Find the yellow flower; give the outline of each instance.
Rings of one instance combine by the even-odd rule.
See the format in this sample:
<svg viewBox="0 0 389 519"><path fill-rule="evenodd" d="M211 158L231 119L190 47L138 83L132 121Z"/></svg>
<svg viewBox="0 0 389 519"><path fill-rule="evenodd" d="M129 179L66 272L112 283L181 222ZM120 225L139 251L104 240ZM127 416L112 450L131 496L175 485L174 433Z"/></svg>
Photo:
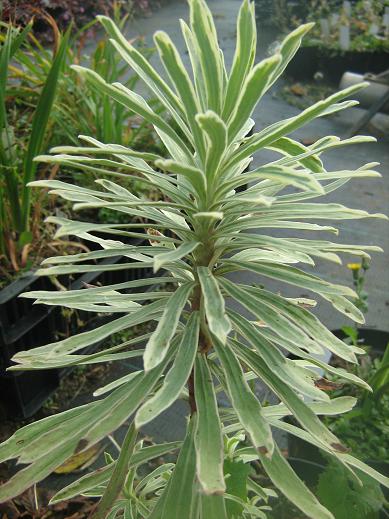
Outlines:
<svg viewBox="0 0 389 519"><path fill-rule="evenodd" d="M362 265L359 263L348 263L347 266L347 268L353 271L358 271L361 267Z"/></svg>

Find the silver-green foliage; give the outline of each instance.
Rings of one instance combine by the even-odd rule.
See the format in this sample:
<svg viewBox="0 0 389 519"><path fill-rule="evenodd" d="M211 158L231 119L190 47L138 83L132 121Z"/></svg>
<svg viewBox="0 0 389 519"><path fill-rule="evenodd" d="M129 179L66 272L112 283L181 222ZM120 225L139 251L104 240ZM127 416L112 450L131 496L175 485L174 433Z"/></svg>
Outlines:
<svg viewBox="0 0 389 519"><path fill-rule="evenodd" d="M317 368L364 387L365 383L354 375L328 365L317 358L326 349L349 362L356 362L361 349L343 343L327 330L310 310L315 300L282 296L284 284L306 289L331 303L336 309L361 324L363 316L351 301L355 294L349 287L333 284L309 272L316 258L341 263L338 252L364 256L380 248L272 235L272 228L337 233L335 227L309 222L313 219L339 220L382 216L332 203L318 203L316 199L346 184L352 177L376 177L375 164L367 164L356 170L326 171L320 156L328 149L374 140L366 136L343 140L330 135L307 147L286 136L314 119L356 104L346 99L365 85L359 84L335 94L296 115L246 136L255 123L251 118L254 108L292 59L310 25L302 25L285 39L276 55L255 64L256 30L253 3L244 0L238 16L236 50L231 70L227 72L210 11L203 0L190 0L190 23L181 22L192 68L189 74L173 42L165 32L156 32L154 41L167 76L166 81L124 37L109 18L99 18L119 54L140 77L164 107L170 119L154 112L145 99L118 83L110 84L90 69L74 67L89 86L142 116L157 132L171 157L167 159L83 136L86 147L62 147L36 160L77 168L101 176L93 190L55 180L33 182L74 203L74 210L106 207L129 216L129 224L96 224L51 217L49 221L58 225L57 237L72 235L101 245L99 251L46 259L38 276L150 267L168 275L158 278L65 292L31 292L24 295L42 303L120 316L96 329L15 355L13 368L30 370L113 361L143 354L144 369L101 389L102 399L26 426L0 446L0 459L17 458L25 467L0 488L1 501L9 498L42 479L73 454L98 442L134 415L129 447L103 471L86 476L55 496L56 501L81 493L103 494L100 517L110 508L110 517L188 518L221 519L231 516L231 501L239 508L241 517L265 517L265 509L257 504L269 496L251 477L247 478L247 500L228 492L225 448L234 433L245 434L250 445L243 453L246 462L257 460L280 491L311 518L319 519L332 517L294 473L274 441L272 431L275 427L300 437L338 459L357 479L361 470L388 487L389 480L350 455L337 438L325 427L317 415L347 412L356 403L353 398L332 399L321 388ZM175 466L166 465L141 482L135 478L141 452L135 443L136 429L154 419L178 398L189 399L191 412L187 434ZM149 321L157 321L155 332L91 355L79 351L115 333ZM135 179L160 188L160 201L142 200L120 185L122 179ZM279 397L280 404L263 407L248 381L259 379ZM246 172L253 154L266 148L279 153L279 159ZM261 284L253 286L231 280L231 271L250 271ZM150 293L147 289L153 282L174 284L175 290ZM128 257L128 261L101 267L95 260L118 256ZM232 407L219 407L216 396L225 390ZM227 300L234 300L245 309L245 316L231 310ZM149 244L135 247L126 242L129 237L144 238ZM276 280L280 293L265 289L268 278ZM287 415L294 415L299 427L282 420ZM177 446L162 445L157 455ZM145 291L131 294L129 289L143 286ZM115 240L101 238L105 233L117 235ZM124 489L118 502L118 480ZM247 183L250 187L243 192L236 190ZM283 356L286 349L297 361ZM146 487L153 498L146 500Z"/></svg>

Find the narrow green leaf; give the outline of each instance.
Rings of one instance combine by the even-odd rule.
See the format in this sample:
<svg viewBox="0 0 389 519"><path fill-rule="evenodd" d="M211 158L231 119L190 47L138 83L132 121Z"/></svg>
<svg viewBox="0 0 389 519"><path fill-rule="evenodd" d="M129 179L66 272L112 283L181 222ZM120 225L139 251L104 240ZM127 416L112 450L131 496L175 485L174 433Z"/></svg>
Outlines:
<svg viewBox="0 0 389 519"><path fill-rule="evenodd" d="M164 360L155 368L144 374L139 376L137 384L127 383L120 386L102 401L103 410L100 410L98 418L94 423L89 423L82 437L86 445L92 445L96 443L116 429L125 422L128 418L148 396L160 379L163 373L175 352L175 348L173 346L169 351Z"/></svg>
<svg viewBox="0 0 389 519"><path fill-rule="evenodd" d="M228 82L223 109L223 120L227 122L235 105L246 77L253 65L255 57L257 40L257 35L254 5L248 0L244 0L240 8L237 23L237 32L236 47L230 75Z"/></svg>
<svg viewBox="0 0 389 519"><path fill-rule="evenodd" d="M110 271L134 269L149 268L153 267L153 261L148 262L142 262L136 263L132 262L126 263L109 264L87 265L64 265L49 267L42 269L38 269L35 273L36 276L50 276L54 275L77 274L92 272L106 272Z"/></svg>
<svg viewBox="0 0 389 519"><path fill-rule="evenodd" d="M46 360L50 361L58 355L64 353L69 354L77 351L85 347L100 341L113 334L122 330L153 319L160 314L165 306L165 301L157 301L144 306L139 310L129 315L126 315L92 330L52 343L29 350L18 352L13 358L14 361L20 363L32 361L35 357L43 362Z"/></svg>
<svg viewBox="0 0 389 519"><path fill-rule="evenodd" d="M245 269L250 270L264 276L279 280L289 284L296 285L320 294L329 295L347 295L355 298L355 292L348 287L332 284L323 280L316 276L307 273L295 267L277 264L249 262L241 262L234 264L234 262L226 261L225 264L233 264L240 269Z"/></svg>
<svg viewBox="0 0 389 519"><path fill-rule="evenodd" d="M67 420L77 419L80 415L94 404L89 403L83 406L79 406L61 413L47 417L27 425L21 428L5 441L0 444L0 462L3 462L13 458L19 457L22 453L26 445L29 445L38 438L42 437L47 430L53 430L64 424Z"/></svg>
<svg viewBox="0 0 389 519"><path fill-rule="evenodd" d="M329 108L342 99L350 96L368 85L367 83L361 83L340 91L330 96L326 99L316 103L302 112L298 115L282 121L275 123L249 138L235 153L229 165L237 164L246 157L251 155L262 148L270 145L274 142L309 122L315 118L324 115Z"/></svg>
<svg viewBox="0 0 389 519"><path fill-rule="evenodd" d="M300 509L309 517L313 519L334 519L333 515L325 508L323 507L312 493L299 478L282 455L276 444L274 450L271 460L259 452L260 459L263 466L268 475L278 489Z"/></svg>
<svg viewBox="0 0 389 519"><path fill-rule="evenodd" d="M302 39L306 34L314 25L314 23L307 23L301 25L289 34L286 37L281 44L279 51L281 55L282 59L277 68L272 75L270 86L279 78L300 47Z"/></svg>
<svg viewBox="0 0 389 519"><path fill-rule="evenodd" d="M224 345L227 339L228 334L231 329L231 324L225 312L225 303L218 284L217 280L213 275L211 270L207 267L198 267L197 271L202 290L204 301L205 310L209 328Z"/></svg>
<svg viewBox="0 0 389 519"><path fill-rule="evenodd" d="M68 48L70 33L70 29L68 29L61 42L56 55L53 61L44 86L40 95L36 109L33 117L28 147L24 160L23 167L23 186L22 195L23 217L23 224L26 229L28 226L30 195L30 190L26 185L34 178L37 166L33 161L34 157L42 150L43 141L56 93L58 82L62 68L65 62Z"/></svg>
<svg viewBox="0 0 389 519"><path fill-rule="evenodd" d="M55 416L50 422L56 425L48 429L44 427L48 421L38 422L18 432L19 440L16 435L3 445L5 456L18 457L21 464L30 464L16 474L5 484L0 488L0 500L7 500L20 493L32 484L44 478L73 454L93 445L119 427L134 411L156 384L174 352L173 348L164 362L142 377L137 384L133 385L132 381L119 387L103 399ZM42 422L44 429L41 435Z"/></svg>
<svg viewBox="0 0 389 519"><path fill-rule="evenodd" d="M199 54L197 50L197 43L191 30L188 25L184 20L180 19L180 22L182 34L185 41L191 64L195 86L195 90L201 107L204 112L206 110L207 102L207 95L200 63Z"/></svg>
<svg viewBox="0 0 389 519"><path fill-rule="evenodd" d="M189 166L183 165L171 160L157 160L155 164L159 168L173 173L179 175L181 175L187 179L194 188L200 198L205 197L206 187L205 178L203 173L200 169Z"/></svg>
<svg viewBox="0 0 389 519"><path fill-rule="evenodd" d="M355 467L371 477L387 488L389 488L389 479L387 476L383 475L365 463L347 453L337 453L337 459L351 470L349 466ZM284 421L278 420L271 420L272 425L305 441L320 448L323 448L316 438L307 432L299 428ZM328 454L334 454L328 450Z"/></svg>
<svg viewBox="0 0 389 519"><path fill-rule="evenodd" d="M274 446L271 430L262 413L262 408L259 402L250 389L243 375L243 372L238 360L228 345L224 345L215 339L214 343L217 354L225 374L229 397L233 406L242 425L250 436L253 445L268 456L272 454Z"/></svg>
<svg viewBox="0 0 389 519"><path fill-rule="evenodd" d="M339 311L344 314L349 318L360 324L365 324L365 318L361 310L360 310L349 300L342 296L338 295L326 295L325 298Z"/></svg>
<svg viewBox="0 0 389 519"><path fill-rule="evenodd" d="M224 215L222 212L212 211L211 212L207 211L208 212L199 212L194 214L193 217L196 219L210 222L220 220L222 220Z"/></svg>
<svg viewBox="0 0 389 519"><path fill-rule="evenodd" d="M62 501L67 500L85 493L90 490L105 483L110 479L114 466L116 462L98 469L90 473L84 475L77 480L71 483L56 493L50 500L50 504L54 504ZM175 450L181 446L182 442L171 442L157 445L148 446L134 452L130 460L129 469L147 462L150 460L160 457Z"/></svg>
<svg viewBox="0 0 389 519"><path fill-rule="evenodd" d="M309 148L305 146L299 142L287 137L282 137L277 141L273 143L267 148L278 152L288 157L297 157L302 154L309 152ZM313 155L306 158L299 159L295 158L302 166L316 173L320 173L324 171L323 164L318 155Z"/></svg>
<svg viewBox="0 0 389 519"><path fill-rule="evenodd" d="M250 293L258 295L265 304L269 304L278 312L305 329L306 333L316 342L324 348L329 350L349 362L356 362L356 358L355 353L363 353L363 350L346 344L327 329L311 311L296 304L281 296L274 294L263 289L259 289L251 287L246 287ZM262 329L257 332L263 334L267 332ZM284 339L288 340L288 336L284 336Z"/></svg>
<svg viewBox="0 0 389 519"><path fill-rule="evenodd" d="M371 217L387 219L385 215L378 213L373 213L371 214L363 210L354 209L346 207L340 204L332 203L328 204L318 203L287 203L282 201L282 199L277 204L273 204L270 208L255 210L256 214L265 213L267 217L284 219L287 220L293 218L308 219L312 218L319 219L334 219L338 220L349 219L357 219Z"/></svg>
<svg viewBox="0 0 389 519"><path fill-rule="evenodd" d="M224 447L221 426L215 392L211 373L208 366L206 356L199 354L196 359L195 368L195 398L198 417L197 422L197 426L194 439L196 451L196 456L197 476L204 493L210 495L223 494L226 488L224 481L223 467L224 457Z"/></svg>
<svg viewBox="0 0 389 519"><path fill-rule="evenodd" d="M137 432L134 425L132 423L128 429L128 430L122 445L119 457L116 462L107 486L102 497L97 506L96 512L92 513L91 519L105 519L108 513L121 493L128 474L128 466L135 447Z"/></svg>
<svg viewBox="0 0 389 519"><path fill-rule="evenodd" d="M234 351L243 361L247 363L250 367L282 401L293 413L296 418L306 430L316 437L321 444L330 449L332 453L345 451L345 449L336 436L329 431L329 430L293 389L279 377L271 372L259 355L241 344L232 342Z"/></svg>
<svg viewBox="0 0 389 519"><path fill-rule="evenodd" d="M205 133L207 142L205 166L206 176L211 182L216 177L224 154L227 146L227 127L219 116L214 112L209 110L202 114L198 114L196 117L197 122Z"/></svg>
<svg viewBox="0 0 389 519"><path fill-rule="evenodd" d="M346 396L334 398L327 402L308 402L306 405L318 415L336 415L346 413L352 410L355 406L357 402L357 398ZM264 415L268 418L280 419L293 413L283 404L278 404L271 406L266 406L263 411Z"/></svg>
<svg viewBox="0 0 389 519"><path fill-rule="evenodd" d="M163 104L170 112L177 123L190 140L191 136L181 115L183 110L181 102L156 70L152 67L148 60L125 38L115 23L109 18L105 16L97 16L98 19L102 24L109 35L113 38L111 42L122 57L148 86Z"/></svg>
<svg viewBox="0 0 389 519"><path fill-rule="evenodd" d="M54 495L50 500L50 504L54 504L63 501L76 497L87 492L88 491L109 481L113 471L114 463L105 466L83 476L79 479L63 488Z"/></svg>
<svg viewBox="0 0 389 519"><path fill-rule="evenodd" d="M197 499L195 495L196 491L195 479L196 475L196 465L194 441L195 421L195 417L192 417L188 424L186 437L177 460L176 465L166 490L166 495L163 505L163 509L157 517L161 519L179 519L195 517L194 510ZM156 508L159 506L157 501Z"/></svg>
<svg viewBox="0 0 389 519"><path fill-rule="evenodd" d="M306 348L309 351L313 350L318 352L314 344L306 332L299 327L295 322L285 317L276 310L262 302L260 298L253 296L248 289L223 279L222 284L227 293L242 305L254 316L262 323L263 323L276 335L291 341L298 347ZM319 352L323 352L320 348Z"/></svg>
<svg viewBox="0 0 389 519"><path fill-rule="evenodd" d="M200 105L188 74L183 64L180 56L175 46L169 36L165 33L161 31L157 31L154 35L154 40L162 62L169 76L181 98L182 102L184 106L189 125L193 134L197 150L202 157L204 153L204 146L203 137L199 127L195 119L196 114L200 111Z"/></svg>
<svg viewBox="0 0 389 519"><path fill-rule="evenodd" d="M249 175L251 179L267 179L272 181L279 182L284 185L291 185L300 189L314 191L314 192L324 194L323 188L317 179L307 170L297 170L291 167L267 165L252 171Z"/></svg>
<svg viewBox="0 0 389 519"><path fill-rule="evenodd" d="M228 519L225 504L225 500L223 496L201 494L200 498L201 504L201 519Z"/></svg>
<svg viewBox="0 0 389 519"><path fill-rule="evenodd" d="M188 301L189 296L193 288L193 284L189 283L180 286L173 294L167 303L164 304L165 309L160 319L157 327L150 338L146 346L144 357L144 362L145 370L147 371L158 365L163 359L167 353L170 342L174 335L181 315L181 313Z"/></svg>
<svg viewBox="0 0 389 519"><path fill-rule="evenodd" d="M142 161L154 161L163 157L154 153L144 152L137 151L118 144L107 144L100 148L81 146L57 146L50 149L50 153L64 155L92 155L96 156L105 155L122 155L139 159ZM82 136L78 137L82 139Z"/></svg>
<svg viewBox="0 0 389 519"><path fill-rule="evenodd" d="M198 312L193 312L188 321L173 364L166 376L160 389L148 400L141 406L136 415L135 422L138 428L152 420L170 406L180 395L191 372L198 347L199 325L199 316Z"/></svg>
<svg viewBox="0 0 389 519"><path fill-rule="evenodd" d="M115 380L105 385L100 387L93 392L93 396L101 396L101 395L109 392L123 384L132 381L134 385L138 382L143 372L141 371L134 371Z"/></svg>
<svg viewBox="0 0 389 519"><path fill-rule="evenodd" d="M106 82L103 78L93 71L77 65L71 67L94 88L99 92L108 95L113 99L143 117L149 122L166 133L184 154L187 158L191 155L186 145L180 137L175 132L169 124L164 121L164 119L154 112L143 98L120 83L110 84Z"/></svg>
<svg viewBox="0 0 389 519"><path fill-rule="evenodd" d="M74 445L67 444L64 446L56 450L49 452L43 457L40 458L36 463L26 466L0 487L0 503L6 502L18 495L35 483L45 478L57 467L66 461L74 452Z"/></svg>
<svg viewBox="0 0 389 519"><path fill-rule="evenodd" d="M154 272L156 272L163 266L167 264L176 262L176 261L186 257L197 248L200 243L188 241L183 243L175 249L170 251L158 254L154 258Z"/></svg>
<svg viewBox="0 0 389 519"><path fill-rule="evenodd" d="M309 372L290 361L290 360L271 343L262 337L256 327L246 319L235 312L230 311L230 315L234 325L241 335L245 337L249 342L251 346L253 346L272 372L297 392L307 397L319 400L329 400L329 396L316 387L315 382L316 376L312 373L309 377Z"/></svg>
<svg viewBox="0 0 389 519"><path fill-rule="evenodd" d="M207 108L220 114L223 94L223 67L217 37L216 30L211 12L204 0L190 0L189 4L190 8L190 26L195 40L197 44L196 49L198 53L207 96Z"/></svg>
<svg viewBox="0 0 389 519"><path fill-rule="evenodd" d="M148 279L142 279L109 285L94 287L89 287L87 290L88 294L96 294L103 295L107 292L112 292L123 289L128 290L145 286L169 283L177 283L177 279L172 277L165 276L161 277L155 277ZM55 300L62 295L53 290L49 291L38 290L34 291L24 292L20 297L32 299L44 299L48 300L52 299ZM69 290L65 292L66 297L78 298L80 296L84 296L86 291L85 288L81 289ZM63 257L54 257L47 260L48 264L50 259L56 260ZM67 259L70 256L66 256Z"/></svg>
<svg viewBox="0 0 389 519"><path fill-rule="evenodd" d="M231 143L253 112L257 104L267 89L272 73L280 63L281 56L277 54L263 60L254 67L248 75L245 81L241 87L240 93L228 124L228 141Z"/></svg>

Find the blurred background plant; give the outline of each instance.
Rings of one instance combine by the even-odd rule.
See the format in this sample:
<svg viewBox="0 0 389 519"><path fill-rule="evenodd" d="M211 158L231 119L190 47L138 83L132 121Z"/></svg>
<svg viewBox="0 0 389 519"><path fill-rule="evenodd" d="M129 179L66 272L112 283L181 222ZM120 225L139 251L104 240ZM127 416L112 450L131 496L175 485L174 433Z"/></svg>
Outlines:
<svg viewBox="0 0 389 519"><path fill-rule="evenodd" d="M366 280L366 274L369 269L370 265L369 259L363 257L361 263L348 263L347 266L352 272L353 278L353 284L357 297L353 303L365 314L368 310L368 295L364 288Z"/></svg>
<svg viewBox="0 0 389 519"><path fill-rule="evenodd" d="M328 459L328 463L325 469L320 476L317 487L317 494L322 504L328 508L333 514L336 519L348 519L351 517L354 519L378 519L389 516L385 511L385 507L387 503L379 484L359 471L357 471L358 477L362 484L358 483L339 462Z"/></svg>
<svg viewBox="0 0 389 519"><path fill-rule="evenodd" d="M372 388L372 392L351 386L351 384L345 384L334 391L333 396L340 396L351 395L358 398L358 405L349 413L336 418L326 417L324 421L332 431L342 439L356 457L363 460L372 460L386 462L389 458L389 348L388 344L382 358L368 353L363 359L361 365L351 368L354 374L366 381ZM366 349L369 353L369 345L363 345Z"/></svg>
<svg viewBox="0 0 389 519"><path fill-rule="evenodd" d="M71 64L82 64L89 67L111 83L120 81L131 90L135 89L139 78L135 73L128 74L129 68L127 64L123 63L106 37L99 38L96 45L87 49L86 45L91 24L88 24L77 33L73 39L68 52L68 66L60 81L60 90L57 103L54 108L53 115L53 122L58 127L53 138L53 144L66 143L79 144L77 134L91 135L104 142L114 143L137 148L146 140L150 147L154 144L150 138L151 127L129 110L108 98L97 93L89 88L70 67ZM112 16L122 31L130 16L123 8L122 3L116 2L112 8ZM142 39L138 38L136 42L132 41L145 58L149 60L155 49L146 47ZM156 104L151 99L151 104ZM47 72L43 69L42 74Z"/></svg>
<svg viewBox="0 0 389 519"><path fill-rule="evenodd" d="M134 73L128 73L128 65L122 62L105 36L90 44L90 31L96 21L89 22L75 33L70 26L65 38L53 17L46 13L41 13L52 34L52 49L44 46L33 29L37 19L32 20L23 28L10 23L0 22L0 63L1 69L0 92L0 125L2 138L0 144L0 209L2 225L0 236L0 266L4 279L8 279L18 272L33 267L44 255L44 245L53 239L41 227L49 202L45 196L32 194L26 183L36 178L52 178L57 175L57 168L38 168L33 157L59 144L78 145L77 135L93 135L99 140L131 147L135 149L143 148L165 155L159 139L151 127L132 112L107 97L90 89L72 69L70 65L84 63L110 82L120 81L130 89L135 89L139 77ZM77 183L85 186L94 182L95 174L80 173L74 168L69 167L61 169L61 177L69 181L77 176ZM113 2L110 13L123 30L130 16L121 2ZM131 191L147 196L154 196L141 182L132 181ZM153 49L146 47L141 38L134 43L147 60L152 56ZM109 223L112 216L109 210L102 210L93 218ZM55 210L66 213L71 208L62 202ZM150 99L149 103L155 111L160 112L155 100Z"/></svg>
<svg viewBox="0 0 389 519"><path fill-rule="evenodd" d="M323 417L324 421L331 431L341 439L355 457L371 465L385 474L389 472L389 368L389 343L382 357L368 345L363 343L357 338L357 344L366 348L367 354L363 359L360 366L348 367L358 376L367 382L372 389L372 393L346 383L333 392L333 396L354 395L358 400L358 405L349 413L336 417ZM377 483L366 479L358 470L357 475L363 482L363 488L351 478L346 476L344 469L340 464L326 459L324 469L320 475L317 487L317 494L321 501L334 515L338 519L348 519L351 510L353 510L352 517L356 519L376 519L389 516L389 506L384 494Z"/></svg>
<svg viewBox="0 0 389 519"><path fill-rule="evenodd" d="M352 450L355 455L361 459L380 460L385 461L389 459L389 344L372 345L365 343L358 327L344 326L341 331L345 334L345 341L355 346L363 347L366 351L366 355L361 359L360 364L353 366L349 364L344 366L369 384L373 392L347 384L343 385L334 391L334 396L352 395L358 399L358 404L350 413L336 418L330 417L324 418L327 424ZM353 302L365 315L368 310L368 294L365 289L366 274L370 266L369 259L364 257L360 263L350 263L346 265L352 272L353 284L357 297Z"/></svg>
<svg viewBox="0 0 389 519"><path fill-rule="evenodd" d="M29 23L23 30L10 26L2 26L0 59L0 214L2 225L0 236L0 252L10 263L15 271L19 270L19 265L26 266L28 253L33 238L31 209L32 203L30 189L25 185L36 178L37 166L33 161L34 157L46 147L48 122L56 94L59 76L64 65L68 43L69 32L62 38L57 37L57 44L50 61L44 81L40 84L34 105L26 105L26 109L20 110L20 105L16 97L19 89L18 82L13 82L21 72L16 69L13 64L17 55L27 57L23 49L33 25ZM13 92L9 91L9 83L13 84ZM8 74L14 70L13 76Z"/></svg>
<svg viewBox="0 0 389 519"><path fill-rule="evenodd" d="M333 2L325 0L312 0L308 12L307 21L314 21L316 25L306 42L305 46L325 46L329 51L346 50L359 52L368 51L382 51L389 52L389 22L388 18L389 2L385 0L360 0L356 2ZM347 32L346 42L342 42L342 30Z"/></svg>
<svg viewBox="0 0 389 519"><path fill-rule="evenodd" d="M328 52L336 52L340 50L347 50L359 52L367 51L371 52L380 51L389 52L389 0L360 0L354 1L332 0L310 0L306 1L300 0L295 1L285 0L257 0L257 4L267 13L267 22L277 27L283 34L305 22L315 22L315 26L303 43L303 47L321 47ZM345 32L347 42L343 42L341 34Z"/></svg>

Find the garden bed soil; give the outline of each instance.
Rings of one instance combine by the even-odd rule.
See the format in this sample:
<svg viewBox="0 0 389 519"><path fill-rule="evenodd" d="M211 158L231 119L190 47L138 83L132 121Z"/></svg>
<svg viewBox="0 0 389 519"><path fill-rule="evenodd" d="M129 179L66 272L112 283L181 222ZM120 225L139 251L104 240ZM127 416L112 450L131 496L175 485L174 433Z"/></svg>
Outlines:
<svg viewBox="0 0 389 519"><path fill-rule="evenodd" d="M388 68L389 57L389 53L382 51L378 52L332 51L321 47L307 46L299 49L295 56L286 69L286 75L291 78L297 81L307 81L312 80L317 72L321 72L324 76L324 80L334 85L338 85L344 72L348 71L362 74L369 73L379 74Z"/></svg>
<svg viewBox="0 0 389 519"><path fill-rule="evenodd" d="M65 502L58 503L49 507L46 505L41 505L41 503L48 503L54 493L38 490L35 497L33 489L29 489L18 497L6 503L0 505L1 519L88 519L91 513L94 509L96 505L96 500L81 496ZM37 497L38 509L36 507L36 499Z"/></svg>

